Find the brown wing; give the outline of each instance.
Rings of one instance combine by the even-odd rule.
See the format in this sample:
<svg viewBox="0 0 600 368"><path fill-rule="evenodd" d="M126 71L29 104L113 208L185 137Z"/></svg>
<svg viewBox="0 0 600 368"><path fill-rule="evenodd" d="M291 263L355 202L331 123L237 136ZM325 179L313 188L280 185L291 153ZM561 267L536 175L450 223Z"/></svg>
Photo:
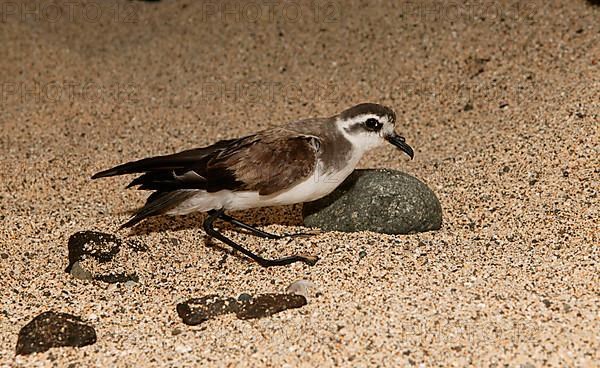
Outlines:
<svg viewBox="0 0 600 368"><path fill-rule="evenodd" d="M157 190L148 199L145 206L136 213L123 227L130 227L148 217L160 215L195 194L185 189L201 189L211 192L227 189L257 191L263 195L273 194L290 187L308 178L315 170L320 141L316 138L288 131L280 128L233 140L221 141L208 147L185 151L171 155L153 157L124 164L97 174L92 177L96 178L134 173L144 173L129 183L129 187L139 185L138 189Z"/></svg>
<svg viewBox="0 0 600 368"><path fill-rule="evenodd" d="M226 169L230 170L236 181L242 183L240 190L258 191L260 195L267 195L279 192L303 181L312 175L316 167L317 155L320 143L316 137L303 135L282 129L274 129L257 134L252 143L237 150L226 150L208 163L207 168L207 173L213 170Z"/></svg>
<svg viewBox="0 0 600 368"><path fill-rule="evenodd" d="M222 141L208 147L185 151L170 155L153 157L127 163L94 175L93 178L136 173L144 173L132 181L128 187L139 185L139 189L166 192L184 189L202 189L212 193L221 190L255 190L262 194L272 194L303 180L310 176L314 170L319 143L317 138L289 131L282 128L276 128L238 139Z"/></svg>

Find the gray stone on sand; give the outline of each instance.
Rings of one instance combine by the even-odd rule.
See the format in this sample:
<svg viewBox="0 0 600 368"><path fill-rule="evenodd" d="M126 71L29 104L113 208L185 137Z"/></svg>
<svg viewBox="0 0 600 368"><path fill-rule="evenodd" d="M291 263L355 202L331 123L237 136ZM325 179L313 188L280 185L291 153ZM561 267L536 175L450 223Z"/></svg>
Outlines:
<svg viewBox="0 0 600 368"><path fill-rule="evenodd" d="M92 280L93 278L93 274L89 271L82 267L80 261L75 261L70 269L70 273L74 278L84 280Z"/></svg>
<svg viewBox="0 0 600 368"><path fill-rule="evenodd" d="M314 288L315 285L312 281L308 280L302 279L296 281L289 285L286 289L286 293L289 294L301 295L308 299L309 293L309 289Z"/></svg>
<svg viewBox="0 0 600 368"><path fill-rule="evenodd" d="M252 296L250 294L246 293L242 293L238 296L237 300L240 302L246 302L252 300Z"/></svg>
<svg viewBox="0 0 600 368"><path fill-rule="evenodd" d="M132 288L138 285L138 283L136 281L130 280L128 281L127 281L123 284L125 287Z"/></svg>
<svg viewBox="0 0 600 368"><path fill-rule="evenodd" d="M373 169L355 170L333 193L316 201L305 203L303 207L304 226L320 228L329 231L341 231L345 232L368 231L391 234L406 234L440 229L442 222L442 211L440 203L436 196L424 183L412 176L395 170Z"/></svg>

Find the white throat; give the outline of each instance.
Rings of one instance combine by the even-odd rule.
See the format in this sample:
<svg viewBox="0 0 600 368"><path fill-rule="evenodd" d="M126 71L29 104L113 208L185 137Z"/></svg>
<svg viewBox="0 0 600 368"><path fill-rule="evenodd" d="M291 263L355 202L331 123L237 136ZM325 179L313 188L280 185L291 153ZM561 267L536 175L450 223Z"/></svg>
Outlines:
<svg viewBox="0 0 600 368"><path fill-rule="evenodd" d="M381 117L373 114L364 114L366 115L361 115L352 119L344 120L338 118L336 122L337 127L344 136L352 145L355 152L361 156L368 151L383 144L384 142L383 136L379 133L373 132L370 133L366 132L359 134L350 131L351 127L370 118L382 119Z"/></svg>

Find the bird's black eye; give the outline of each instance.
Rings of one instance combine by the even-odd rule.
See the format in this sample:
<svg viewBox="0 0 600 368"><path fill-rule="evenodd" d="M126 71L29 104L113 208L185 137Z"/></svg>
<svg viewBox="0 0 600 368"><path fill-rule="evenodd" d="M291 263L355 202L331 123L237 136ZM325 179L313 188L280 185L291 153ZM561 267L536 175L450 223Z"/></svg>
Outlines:
<svg viewBox="0 0 600 368"><path fill-rule="evenodd" d="M383 124L381 122L374 118L370 118L366 120L364 124L367 129L372 131L376 131L380 130Z"/></svg>

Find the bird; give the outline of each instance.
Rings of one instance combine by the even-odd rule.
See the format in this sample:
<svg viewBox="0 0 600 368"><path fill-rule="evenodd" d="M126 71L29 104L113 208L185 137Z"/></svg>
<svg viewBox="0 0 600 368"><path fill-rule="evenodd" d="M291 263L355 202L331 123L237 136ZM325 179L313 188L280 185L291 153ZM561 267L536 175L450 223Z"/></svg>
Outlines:
<svg viewBox="0 0 600 368"><path fill-rule="evenodd" d="M350 175L366 152L387 142L397 147L413 159L414 151L395 130L396 114L390 107L374 103L361 103L330 117L311 118L290 122L238 138L221 140L209 146L181 151L177 153L146 158L125 163L94 174L93 179L129 174L139 174L126 187L152 191L145 203L121 228L131 227L148 218L161 215L183 215L195 212L206 212L207 216L203 222L203 228L207 235L221 241L265 267L287 265L299 261L312 266L319 260L317 256L299 254L272 259L268 259L254 253L224 235L213 226L216 220L224 221L262 238L275 239L304 234L292 234L280 235L266 232L230 216L225 212L270 206L287 205L313 201L328 195Z"/></svg>

